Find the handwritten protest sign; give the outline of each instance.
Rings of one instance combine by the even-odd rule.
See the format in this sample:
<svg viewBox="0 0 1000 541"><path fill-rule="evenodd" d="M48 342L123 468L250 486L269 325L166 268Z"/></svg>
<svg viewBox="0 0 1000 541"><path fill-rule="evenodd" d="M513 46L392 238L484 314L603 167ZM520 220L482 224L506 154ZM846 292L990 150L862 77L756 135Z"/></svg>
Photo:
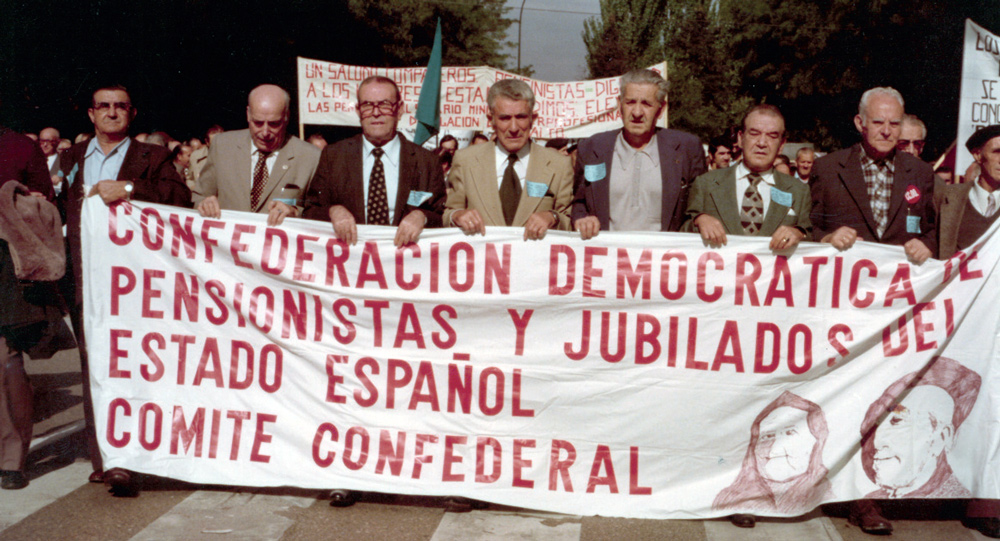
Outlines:
<svg viewBox="0 0 1000 541"><path fill-rule="evenodd" d="M108 207L91 197L83 210L85 317L98 436L105 464L198 483L352 489L406 494L459 495L509 505L585 515L660 518L711 517L743 511L780 516L803 514L822 502L866 497L1000 497L995 448L1000 429L995 422L998 318L996 265L1000 241L992 231L972 251L916 267L899 248L860 243L844 253L824 244L804 243L791 252L771 252L766 238L731 237L723 249L706 248L697 234L603 233L586 243L571 233L550 232L544 241L525 242L517 228L490 228L485 236L466 236L454 229L425 230L419 243L395 249L392 228L361 226L356 246L335 240L329 223L290 219L280 227L267 227L266 216L223 211L222 220L206 219L189 210L135 202Z"/></svg>
<svg viewBox="0 0 1000 541"><path fill-rule="evenodd" d="M965 28L957 144L956 175L963 174L973 160L971 153L964 147L965 143L974 132L987 126L1000 123L1000 38L999 38L967 18Z"/></svg>
<svg viewBox="0 0 1000 541"><path fill-rule="evenodd" d="M543 139L562 137L579 138L621 127L617 104L619 80L614 78L569 82L546 82L520 76L497 69L482 66L478 67L443 67L441 91L441 129L446 130L488 130L486 93L494 82L507 78L518 78L528 83L535 93L538 118L533 127L532 136ZM353 66L298 57L297 61L298 85L298 100L301 123L306 124L360 126L355 110L357 85L372 74L389 77L398 84L404 106L399 128L405 132L416 128L415 112L426 68L381 68ZM665 62L651 67L666 77L667 69ZM662 118L663 127L667 126L667 113Z"/></svg>

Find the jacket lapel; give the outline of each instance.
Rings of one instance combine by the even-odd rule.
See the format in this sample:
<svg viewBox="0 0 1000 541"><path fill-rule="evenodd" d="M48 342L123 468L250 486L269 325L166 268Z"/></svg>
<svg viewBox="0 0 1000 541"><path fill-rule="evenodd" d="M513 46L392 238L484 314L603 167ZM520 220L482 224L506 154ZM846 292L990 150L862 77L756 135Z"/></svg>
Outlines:
<svg viewBox="0 0 1000 541"><path fill-rule="evenodd" d="M482 145L483 149L476 157L476 165L470 172L473 177L470 184L482 204L482 208L486 216L482 216L485 223L505 224L502 207L500 202L498 188L496 183L495 144Z"/></svg>
<svg viewBox="0 0 1000 541"><path fill-rule="evenodd" d="M397 191L394 211L393 224L398 225L406 212L409 195L411 188L408 175L403 173L417 170L415 163L415 152L416 145L412 145L400 135L399 177L397 184Z"/></svg>
<svg viewBox="0 0 1000 541"><path fill-rule="evenodd" d="M861 145L857 144L852 149L845 161L840 164L840 178L850 196L861 213L868 227L873 238L878 238L876 224L871 207L871 203L861 166L860 158L863 151Z"/></svg>
<svg viewBox="0 0 1000 541"><path fill-rule="evenodd" d="M526 177L517 209L513 222L513 226L523 226L541 203L545 195L541 197L529 197L528 192L528 182L546 184L546 194L551 193L551 183L554 178L551 169L551 164L542 152L538 151L538 146L531 142L528 166L526 173Z"/></svg>
<svg viewBox="0 0 1000 541"><path fill-rule="evenodd" d="M130 143L118 175L117 180L134 180L143 177L143 172L147 169L149 161L149 149L139 147L143 146L133 139Z"/></svg>
<svg viewBox="0 0 1000 541"><path fill-rule="evenodd" d="M901 152L896 151L893 160L893 180L891 188L889 211L887 219L886 230L888 232L897 218L901 213L905 197L904 197L907 186L903 179L912 178L910 173L911 169L901 163ZM922 197L927 194L921 194ZM905 231L905 223L903 226Z"/></svg>
<svg viewBox="0 0 1000 541"><path fill-rule="evenodd" d="M736 195L736 166L728 168L723 175L717 175L715 181L710 188L709 193L715 205L722 222L729 234L741 235L744 233L740 218L740 207Z"/></svg>
<svg viewBox="0 0 1000 541"><path fill-rule="evenodd" d="M776 202L773 194L768 203L768 209L761 228L758 232L758 236L771 236L787 215L791 207ZM777 189L792 196L793 192L790 184L794 182L802 182L792 177L786 176L774 170L773 177L775 182L772 190Z"/></svg>
<svg viewBox="0 0 1000 541"><path fill-rule="evenodd" d="M252 208L250 212L258 212L266 203L274 190L281 185L283 178L291 166L294 159L289 143L290 139L280 151L278 155L259 198L257 208Z"/></svg>
<svg viewBox="0 0 1000 541"><path fill-rule="evenodd" d="M667 230L668 226L672 221L680 199L681 181L683 174L680 156L680 141L668 136L667 130L657 129L656 135L659 154L659 166L661 171L662 185L662 196L663 206L661 212L661 222L663 230ZM736 230L742 232L741 226ZM735 183L735 172L733 178Z"/></svg>

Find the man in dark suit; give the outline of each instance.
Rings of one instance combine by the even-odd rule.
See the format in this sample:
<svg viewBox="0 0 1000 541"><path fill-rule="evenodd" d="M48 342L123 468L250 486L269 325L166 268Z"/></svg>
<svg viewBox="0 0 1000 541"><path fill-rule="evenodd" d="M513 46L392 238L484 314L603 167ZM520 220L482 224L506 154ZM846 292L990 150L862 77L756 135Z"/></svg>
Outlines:
<svg viewBox="0 0 1000 541"><path fill-rule="evenodd" d="M966 144L976 163L980 165L981 173L976 181L957 184L942 185L940 193L934 195L939 218L939 259L948 259L958 251L967 249L984 234L997 218L1000 207L1000 125L991 125L975 132L969 139Z"/></svg>
<svg viewBox="0 0 1000 541"><path fill-rule="evenodd" d="M357 242L357 224L397 226L395 245L400 246L417 240L424 227L439 227L445 189L443 174L436 155L408 141L396 132L396 128L402 109L399 90L394 81L383 76L373 76L362 81L358 88L358 113L362 129L362 134L326 147L322 152L317 170L305 198L304 218L331 222L336 236L351 245Z"/></svg>
<svg viewBox="0 0 1000 541"><path fill-rule="evenodd" d="M456 152L449 175L451 186L444 215L444 225L459 226L466 234L485 233L486 225L524 227L524 240L542 239L550 228L568 230L570 223L569 212L573 197L573 176L571 159L555 150L531 143L531 129L538 114L534 112L535 96L528 84L516 79L504 79L491 86L487 96L487 117L496 134L496 143L492 145L472 146Z"/></svg>
<svg viewBox="0 0 1000 541"><path fill-rule="evenodd" d="M813 202L811 218L814 240L830 243L840 250L847 250L858 240L903 246L906 254L914 263L921 264L936 252L936 224L933 203L934 173L929 165L907 153L896 151L904 114L904 99L895 89L879 86L863 93L854 123L862 137L861 143L825 156L816 161L810 184Z"/></svg>
<svg viewBox="0 0 1000 541"><path fill-rule="evenodd" d="M179 206L190 207L191 193L172 165L169 151L165 148L138 142L128 137L128 128L136 113L127 90L120 86L100 87L93 95L88 114L95 127L95 137L70 148L60 156L60 172L64 185L57 201L66 218L69 267L60 287L69 307L72 322L79 346L82 369L86 429L90 456L94 470L90 482L108 482L117 493L132 493L136 491L135 476L119 467L105 473L94 430L94 415L89 386L89 372L82 317L83 287L82 283L81 216L84 197L98 196L108 205L123 200L131 199Z"/></svg>
<svg viewBox="0 0 1000 541"><path fill-rule="evenodd" d="M744 159L735 166L714 170L698 177L691 187L687 209L688 221L683 229L699 232L706 243L715 247L726 244L726 235L771 236L770 249L775 250L789 249L805 238L811 229L809 219L811 200L808 187L793 177L773 170L773 165L784 144L786 135L783 115L772 105L753 106L744 118L743 129L738 135L740 147L744 150Z"/></svg>
<svg viewBox="0 0 1000 541"><path fill-rule="evenodd" d="M284 89L274 85L261 85L250 91L247 109L248 129L221 133L215 137L209 151L208 160L197 182L196 197L202 198L196 207L202 216L219 218L222 210L233 210L268 214L268 224L273 226L281 223L285 217L301 215L301 200L316 170L320 154L316 147L287 133L290 105L290 97Z"/></svg>
<svg viewBox="0 0 1000 541"><path fill-rule="evenodd" d="M635 70L623 75L620 85L619 107L624 129L600 133L580 142L575 171L576 196L572 211L574 226L584 240L597 235L599 230L623 231L632 230L679 231L685 219L689 184L705 171L706 161L699 139L693 135L676 130L656 128L656 123L666 109L667 82L656 72L649 70Z"/></svg>

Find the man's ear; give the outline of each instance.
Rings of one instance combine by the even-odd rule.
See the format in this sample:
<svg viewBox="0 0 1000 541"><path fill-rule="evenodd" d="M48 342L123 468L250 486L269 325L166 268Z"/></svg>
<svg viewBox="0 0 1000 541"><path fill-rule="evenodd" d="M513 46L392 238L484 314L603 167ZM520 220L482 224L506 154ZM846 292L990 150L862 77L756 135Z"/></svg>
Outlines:
<svg viewBox="0 0 1000 541"><path fill-rule="evenodd" d="M859 133L863 132L863 128L864 124L862 116L860 114L856 114L854 118L854 122L857 130Z"/></svg>

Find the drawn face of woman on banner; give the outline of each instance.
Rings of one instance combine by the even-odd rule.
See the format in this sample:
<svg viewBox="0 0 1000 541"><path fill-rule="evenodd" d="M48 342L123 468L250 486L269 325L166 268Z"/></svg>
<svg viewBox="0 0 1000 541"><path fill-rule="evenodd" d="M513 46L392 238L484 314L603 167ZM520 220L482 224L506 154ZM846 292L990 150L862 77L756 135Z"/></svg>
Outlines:
<svg viewBox="0 0 1000 541"><path fill-rule="evenodd" d="M873 463L876 483L884 488L913 490L930 478L936 468L938 456L949 448L952 440L952 417L954 410L954 401L946 391L936 386L925 385L914 388L887 416L874 433L875 453Z"/></svg>
<svg viewBox="0 0 1000 541"><path fill-rule="evenodd" d="M806 411L786 406L777 408L760 422L760 435L755 450L758 471L766 480L774 482L786 482L805 473L809 467L812 450L817 440L809 430Z"/></svg>

